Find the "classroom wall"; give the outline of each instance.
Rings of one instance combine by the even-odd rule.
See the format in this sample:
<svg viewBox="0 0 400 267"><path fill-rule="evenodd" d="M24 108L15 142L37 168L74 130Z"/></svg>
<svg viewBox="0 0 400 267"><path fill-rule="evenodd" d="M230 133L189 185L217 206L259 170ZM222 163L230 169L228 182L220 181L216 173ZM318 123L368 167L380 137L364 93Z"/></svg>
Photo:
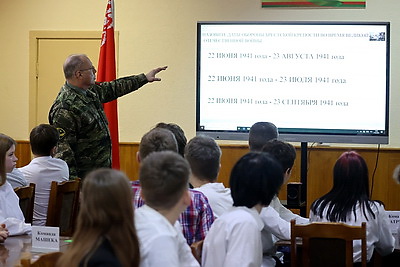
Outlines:
<svg viewBox="0 0 400 267"><path fill-rule="evenodd" d="M381 149L378 154L375 148L359 148L355 150L361 154L366 161L369 169L369 184L372 199L383 201L387 210L400 210L400 186L392 178L393 169L400 163L400 148L393 149L391 148ZM326 193L331 189L333 181L333 167L337 159L343 152L348 151L347 147L321 147L309 146L307 156L308 158L306 210L308 213L311 203L315 200ZM247 145L226 145L221 145L222 154L221 161L221 169L218 177L218 181L224 183L228 188L230 172L232 168L239 158L248 152L249 150ZM136 159L136 154L140 145L136 143L126 143L120 144L121 164L121 170L124 171L131 180L138 180L139 165ZM19 141L16 150L16 154L19 159L17 163L18 167L26 165L30 162L30 146L28 141ZM301 152L299 147L296 147L297 155L289 182L299 182L301 169ZM286 185L283 185L279 194L279 198L283 200L287 199L287 194Z"/></svg>
<svg viewBox="0 0 400 267"><path fill-rule="evenodd" d="M161 74L162 82L148 85L138 91L119 100L120 142L137 142L143 134L159 121L174 122L182 126L189 139L195 135L195 82L196 52L196 21L223 21L295 20L391 21L391 68L390 147L400 147L400 127L398 122L400 114L399 93L400 76L396 75L400 64L400 53L398 29L400 25L398 13L400 9L400 1L394 0L379 1L375 0L367 0L367 7L363 9L272 9L261 8L261 0L204 0L200 1L186 0L155 0L151 1L125 0L115 0L115 30L119 31L119 43L118 76L140 73L157 66L168 65L169 69ZM0 96L0 130L18 140L28 140L30 130L28 121L29 109L29 73L33 71L29 67L29 31L101 31L107 0L75 0L65 1L43 0L39 1L19 0L8 1L2 0L0 4L0 40L0 79L1 83ZM60 66L53 66L62 70L60 61Z"/></svg>

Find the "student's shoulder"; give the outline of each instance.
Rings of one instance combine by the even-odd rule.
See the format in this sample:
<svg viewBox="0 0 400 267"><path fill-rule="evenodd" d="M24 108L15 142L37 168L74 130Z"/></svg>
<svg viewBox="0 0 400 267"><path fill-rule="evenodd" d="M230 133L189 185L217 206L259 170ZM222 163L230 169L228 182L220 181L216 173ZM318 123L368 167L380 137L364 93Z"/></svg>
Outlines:
<svg viewBox="0 0 400 267"><path fill-rule="evenodd" d="M146 234L153 235L161 235L163 234L168 235L172 235L176 234L173 227L167 220L165 217L153 209L152 209L146 205L143 206L135 210L135 225L138 232L142 231L143 232L149 232Z"/></svg>
<svg viewBox="0 0 400 267"><path fill-rule="evenodd" d="M212 213L211 207L208 199L205 194L204 194L201 192L191 189L190 189L191 203L188 209L188 210L193 209L198 210L196 211L201 212L205 211L207 213Z"/></svg>
<svg viewBox="0 0 400 267"><path fill-rule="evenodd" d="M189 189L190 195L192 199L193 200L197 200L204 201L208 202L208 200L205 194L202 192L196 189Z"/></svg>
<svg viewBox="0 0 400 267"><path fill-rule="evenodd" d="M234 207L225 213L220 216L217 221L221 219L227 223L232 224L256 224L257 222L255 217L258 216L259 218L259 214L253 214L252 210L245 207Z"/></svg>
<svg viewBox="0 0 400 267"><path fill-rule="evenodd" d="M165 221L152 218L148 219L140 218L140 213L135 212L135 226L140 243L145 247L150 247L161 242L165 244L169 242L173 242L177 237L177 232L173 229L172 225L167 225ZM140 208L136 210L140 210Z"/></svg>
<svg viewBox="0 0 400 267"><path fill-rule="evenodd" d="M57 111L61 109L66 109L68 110L75 106L77 101L79 101L79 94L70 88L66 86L65 85L54 101L52 109L55 111Z"/></svg>
<svg viewBox="0 0 400 267"><path fill-rule="evenodd" d="M60 166L60 167L64 167L68 168L68 166L66 162L63 159L52 157L48 159L50 160L49 161Z"/></svg>
<svg viewBox="0 0 400 267"><path fill-rule="evenodd" d="M99 266L122 267L122 266L110 242L106 239L105 239L95 252L92 255L89 260L87 264L88 267L94 266L98 267Z"/></svg>
<svg viewBox="0 0 400 267"><path fill-rule="evenodd" d="M370 204L370 206L374 213L379 214L387 213L386 212L384 205L381 201L371 201Z"/></svg>
<svg viewBox="0 0 400 267"><path fill-rule="evenodd" d="M252 234L256 233L260 234L263 225L261 220L255 219L252 215L247 212L243 210L234 208L218 217L219 218L213 222L212 229L215 235L217 233L222 234L225 233L225 235L235 235L235 233L247 233Z"/></svg>

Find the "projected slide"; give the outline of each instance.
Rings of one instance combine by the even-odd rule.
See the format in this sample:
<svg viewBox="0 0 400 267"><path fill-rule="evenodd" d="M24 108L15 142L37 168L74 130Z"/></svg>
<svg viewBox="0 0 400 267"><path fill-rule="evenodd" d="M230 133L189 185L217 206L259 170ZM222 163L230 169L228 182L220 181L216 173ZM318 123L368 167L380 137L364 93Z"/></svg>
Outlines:
<svg viewBox="0 0 400 267"><path fill-rule="evenodd" d="M207 130L230 130L234 131L247 128L257 121L272 121L280 128L293 129L297 128L310 129L335 129L339 131L353 130L380 133L384 133L386 128L387 90L387 38L386 25L334 25L328 24L318 25L308 24L304 25L236 24L203 24L199 26L198 63L199 126Z"/></svg>

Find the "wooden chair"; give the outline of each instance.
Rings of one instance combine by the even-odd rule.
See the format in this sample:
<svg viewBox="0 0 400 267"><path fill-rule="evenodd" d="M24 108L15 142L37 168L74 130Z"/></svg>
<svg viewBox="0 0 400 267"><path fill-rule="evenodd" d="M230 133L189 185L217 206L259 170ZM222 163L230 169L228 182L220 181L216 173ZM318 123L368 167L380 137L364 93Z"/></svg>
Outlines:
<svg viewBox="0 0 400 267"><path fill-rule="evenodd" d="M202 240L191 244L190 248L191 248L192 253L195 258L200 264L201 266L201 260L203 244L204 240Z"/></svg>
<svg viewBox="0 0 400 267"><path fill-rule="evenodd" d="M33 217L34 204L35 194L35 184L31 182L28 186L18 187L14 189L15 192L19 198L19 205L23 214L25 218L25 222L28 223L32 223Z"/></svg>
<svg viewBox="0 0 400 267"><path fill-rule="evenodd" d="M361 226L352 226L341 223L312 223L304 225L296 225L295 220L291 220L291 266L314 267L320 266L327 267L353 267L353 240L361 239L361 266L366 267L367 263L366 232L366 225L365 221ZM301 239L302 245L299 244ZM298 264L300 262L303 264Z"/></svg>
<svg viewBox="0 0 400 267"><path fill-rule="evenodd" d="M60 236L72 236L74 230L79 207L80 178L76 178L78 179L66 181L59 183L53 181L51 185L51 189L49 199L46 223L46 226L51 226L60 227Z"/></svg>
<svg viewBox="0 0 400 267"><path fill-rule="evenodd" d="M32 259L21 259L21 261L20 262L22 267L55 267L58 260L63 253L61 252L52 252L50 253L44 254L40 256L37 260L32 263L31 260Z"/></svg>

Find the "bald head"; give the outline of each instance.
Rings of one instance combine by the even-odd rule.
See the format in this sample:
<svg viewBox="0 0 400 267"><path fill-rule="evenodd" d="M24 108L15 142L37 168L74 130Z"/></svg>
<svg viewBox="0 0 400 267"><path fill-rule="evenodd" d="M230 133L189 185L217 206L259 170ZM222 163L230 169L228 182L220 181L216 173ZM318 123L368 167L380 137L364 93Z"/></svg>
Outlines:
<svg viewBox="0 0 400 267"><path fill-rule="evenodd" d="M64 63L63 68L65 77L68 83L72 85L83 89L87 89L91 86L95 84L96 76L96 70L93 65L90 59L84 54L75 54L69 56Z"/></svg>
<svg viewBox="0 0 400 267"><path fill-rule="evenodd" d="M88 60L88 57L84 54L75 54L68 56L63 65L64 75L67 80L72 78L76 71L80 69L85 60Z"/></svg>

